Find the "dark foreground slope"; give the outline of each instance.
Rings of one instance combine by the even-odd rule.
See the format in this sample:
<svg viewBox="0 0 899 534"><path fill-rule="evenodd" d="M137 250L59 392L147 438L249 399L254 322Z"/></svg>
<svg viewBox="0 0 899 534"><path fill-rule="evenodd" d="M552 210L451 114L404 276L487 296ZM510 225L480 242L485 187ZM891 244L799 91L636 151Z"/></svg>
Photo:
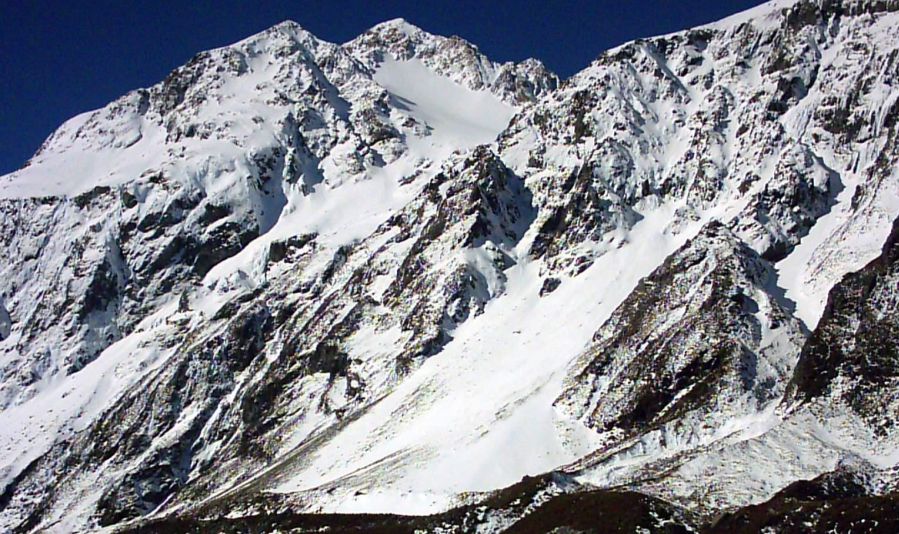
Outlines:
<svg viewBox="0 0 899 534"><path fill-rule="evenodd" d="M558 474L549 474L538 477L527 477L517 484L497 492L478 503L457 508L444 513L427 516L409 516L381 514L309 514L274 511L236 518L195 516L161 519L123 530L134 534L164 532L178 533L211 532L238 533L287 532L392 533L433 532L470 532L485 528L515 533L543 533L566 527L570 532L634 532L643 529L653 532L677 533L693 531L695 521L689 513L655 498L631 491L580 490L567 478Z"/></svg>
<svg viewBox="0 0 899 534"><path fill-rule="evenodd" d="M381 514L309 514L278 511L235 518L217 517L185 517L161 519L119 531L132 534L220 532L230 534L307 532L397 534L419 532L472 532L487 525L483 518L504 518L488 526L513 534L540 534L550 532L585 533L628 533L641 531L676 534L689 532L720 533L755 533L767 529L782 533L847 532L893 533L899 529L899 493L878 496L867 495L864 488L845 474L830 474L811 481L799 481L786 488L769 501L724 514L711 522L702 523L688 512L666 502L632 491L594 490L560 494L538 504L537 494L546 487L549 477L528 478L480 503L429 516L408 516Z"/></svg>

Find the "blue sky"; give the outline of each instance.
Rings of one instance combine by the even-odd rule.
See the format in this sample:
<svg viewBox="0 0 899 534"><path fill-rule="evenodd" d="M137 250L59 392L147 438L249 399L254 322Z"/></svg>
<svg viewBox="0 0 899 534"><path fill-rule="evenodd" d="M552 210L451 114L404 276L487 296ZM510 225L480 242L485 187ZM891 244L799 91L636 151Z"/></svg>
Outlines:
<svg viewBox="0 0 899 534"><path fill-rule="evenodd" d="M58 125L71 116L103 105L131 89L152 85L199 51L225 45L262 30L285 19L293 19L325 41L344 42L380 21L400 16L434 34L459 35L478 45L490 58L500 61L537 57L565 78L588 64L599 52L632 39L665 33L709 22L762 3L758 0L722 0L514 1L398 1L388 2L337 0L315 2L299 1L145 1L3 0L0 18L0 175L19 168Z"/></svg>

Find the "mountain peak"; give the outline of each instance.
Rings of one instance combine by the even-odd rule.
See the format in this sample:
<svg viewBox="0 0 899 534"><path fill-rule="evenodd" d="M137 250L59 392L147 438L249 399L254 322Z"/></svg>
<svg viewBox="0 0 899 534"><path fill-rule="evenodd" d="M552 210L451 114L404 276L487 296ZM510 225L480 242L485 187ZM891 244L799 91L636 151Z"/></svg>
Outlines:
<svg viewBox="0 0 899 534"><path fill-rule="evenodd" d="M388 61L418 61L434 72L472 90L487 90L516 105L532 101L558 85L558 78L535 59L521 63L498 63L487 57L477 46L458 36L448 37L429 33L401 18L396 18L379 24L343 45L363 65L374 69Z"/></svg>
<svg viewBox="0 0 899 534"><path fill-rule="evenodd" d="M287 19L274 25L269 28L270 31L291 31L304 30L301 25L297 22L291 19Z"/></svg>
<svg viewBox="0 0 899 534"><path fill-rule="evenodd" d="M287 19L243 40L235 44L257 41L261 38L279 36L283 36L296 41L306 46L315 43L326 43L321 39L296 21Z"/></svg>
<svg viewBox="0 0 899 534"><path fill-rule="evenodd" d="M418 33L427 33L419 27L409 22L403 18L400 17L388 20L375 25L366 32L379 32L391 30L402 32L407 36Z"/></svg>

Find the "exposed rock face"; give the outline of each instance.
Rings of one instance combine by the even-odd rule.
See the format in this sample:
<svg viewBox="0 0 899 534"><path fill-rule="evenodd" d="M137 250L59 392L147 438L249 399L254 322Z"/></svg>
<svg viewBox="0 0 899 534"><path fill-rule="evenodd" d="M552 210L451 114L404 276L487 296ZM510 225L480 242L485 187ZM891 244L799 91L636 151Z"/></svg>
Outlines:
<svg viewBox="0 0 899 534"><path fill-rule="evenodd" d="M564 83L557 92L529 107L501 136L500 149L521 175L532 176L539 205L548 205L540 216L543 227L534 252L556 257L548 265L577 268L594 255L579 245L616 228L629 227L640 220L641 202L674 196L686 198L691 209L724 204L734 194L742 195L743 213L733 221L736 231L766 258L777 261L787 255L820 216L828 212L838 193L880 153L889 149L892 98L887 96L896 61L891 47L881 48L868 23L828 4L800 2L782 11L771 8L754 19L728 21L664 37L636 41L600 55L593 64ZM845 121L860 124L858 131L833 125L830 110L839 102L849 116L853 92L863 93L861 109L880 108L873 127L861 114ZM797 25L791 21L798 10L817 22ZM878 69L862 67L869 59ZM884 18L879 6L869 10ZM853 160L863 152L860 168Z"/></svg>
<svg viewBox="0 0 899 534"><path fill-rule="evenodd" d="M899 527L899 516L896 511L899 494L894 492L884 495L870 495L866 480L850 470L841 469L821 476L809 481L795 482L776 494L771 500L725 515L716 522L709 532L751 532L766 529L781 531L880 531L887 532Z"/></svg>
<svg viewBox="0 0 899 534"><path fill-rule="evenodd" d="M868 429L877 446L872 450L886 454L898 449L899 443L896 439L896 415L899 411L899 391L896 387L899 374L899 296L899 219L897 219L879 257L860 270L845 276L830 293L823 317L801 352L798 364L790 384L790 394L786 400L813 411L825 420L838 417L853 419ZM872 443L863 443L863 447L870 448Z"/></svg>
<svg viewBox="0 0 899 534"><path fill-rule="evenodd" d="M570 376L567 387L555 405L601 434L611 444L664 427L668 435L661 438L678 441L700 440L704 433L714 433L731 418L759 412L780 398L804 339L802 326L772 291L776 291L776 277L771 266L720 223L714 222L669 258L653 274L642 281L594 336L594 342L578 363L581 370Z"/></svg>
<svg viewBox="0 0 899 534"><path fill-rule="evenodd" d="M1 340L9 336L12 326L10 317L9 312L6 308L4 303L0 300L0 340Z"/></svg>
<svg viewBox="0 0 899 534"><path fill-rule="evenodd" d="M327 43L289 21L228 47L199 54L160 83L68 121L45 142L26 167L0 179L0 347L0 529L17 532L94 530L104 526L141 531L338 529L473 532L621 529L671 531L814 527L856 528L866 517L890 525L897 482L897 268L899 80L899 3L779 0L709 26L637 41L603 53L584 70L562 83L537 61L498 64L461 38L433 36L399 19L383 23L343 45Z"/></svg>

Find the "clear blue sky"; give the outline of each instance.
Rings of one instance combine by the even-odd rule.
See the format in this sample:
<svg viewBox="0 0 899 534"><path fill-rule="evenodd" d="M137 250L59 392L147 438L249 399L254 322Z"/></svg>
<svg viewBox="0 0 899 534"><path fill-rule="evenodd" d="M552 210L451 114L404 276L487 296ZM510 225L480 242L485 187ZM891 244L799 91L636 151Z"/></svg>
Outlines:
<svg viewBox="0 0 899 534"><path fill-rule="evenodd" d="M338 0L322 1L218 1L0 0L0 175L20 167L52 131L67 118L101 106L132 89L151 85L199 51L232 43L286 19L293 19L322 39L342 43L381 21L400 16L432 33L461 36L478 45L490 58L500 61L538 57L563 78L586 66L601 51L635 38L661 34L709 22L762 3L758 0L601 0L579 2L555 0L493 0L444 2L433 0L394 1L390 2Z"/></svg>

